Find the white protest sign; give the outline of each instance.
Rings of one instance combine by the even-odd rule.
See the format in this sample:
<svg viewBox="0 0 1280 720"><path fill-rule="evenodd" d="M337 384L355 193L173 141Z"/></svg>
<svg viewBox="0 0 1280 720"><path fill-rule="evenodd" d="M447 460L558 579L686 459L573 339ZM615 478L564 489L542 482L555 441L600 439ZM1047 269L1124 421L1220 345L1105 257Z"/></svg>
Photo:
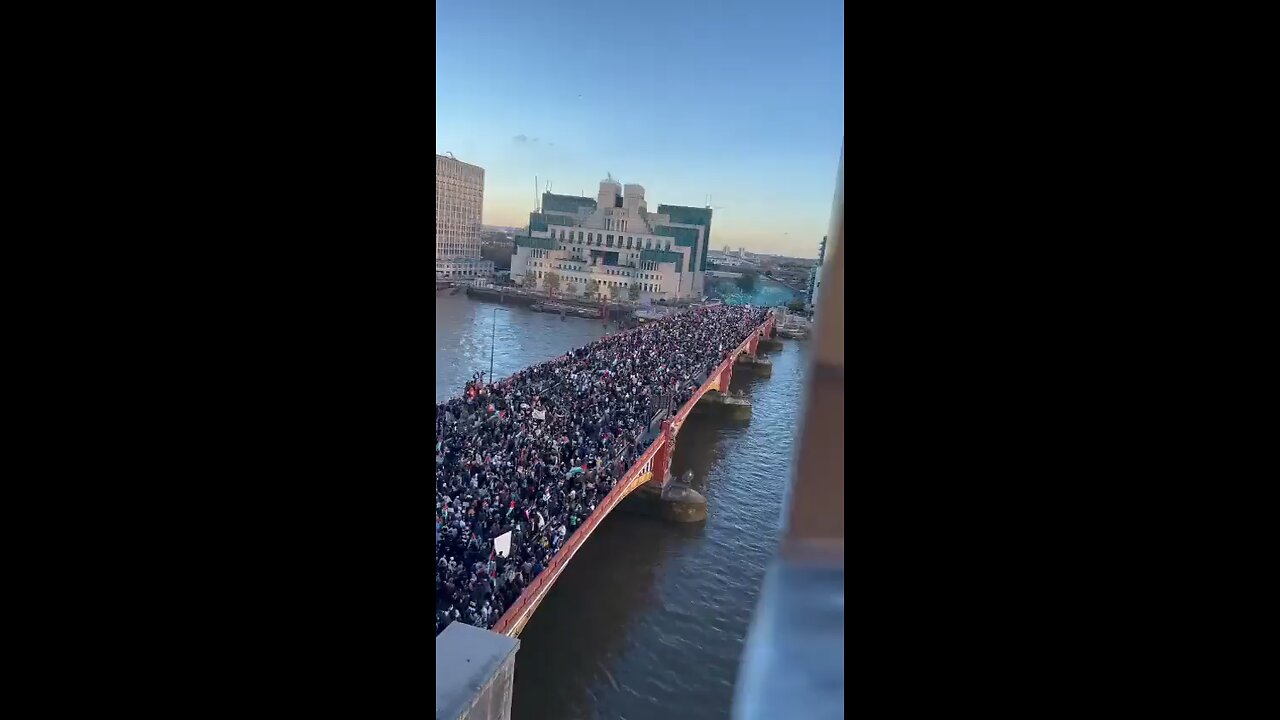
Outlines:
<svg viewBox="0 0 1280 720"><path fill-rule="evenodd" d="M500 557L507 557L510 553L511 540L513 532L509 531L494 539L494 549L496 554Z"/></svg>

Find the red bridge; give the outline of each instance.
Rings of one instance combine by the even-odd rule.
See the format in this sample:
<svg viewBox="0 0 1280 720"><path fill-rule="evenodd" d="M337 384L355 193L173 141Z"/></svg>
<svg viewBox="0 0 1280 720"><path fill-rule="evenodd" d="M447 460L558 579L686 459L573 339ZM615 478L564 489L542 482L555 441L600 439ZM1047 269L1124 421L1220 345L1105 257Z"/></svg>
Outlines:
<svg viewBox="0 0 1280 720"><path fill-rule="evenodd" d="M760 337L769 337L774 326L774 316L771 310L763 322L711 373L703 384L673 417L663 420L660 434L619 481L611 491L552 558L546 568L524 590L521 595L492 628L493 632L515 638L519 634L559 576L582 545L611 511L626 497L646 484L663 489L672 481L669 470L678 433L687 416L702 397L711 391L728 392L736 358L743 353L755 355Z"/></svg>

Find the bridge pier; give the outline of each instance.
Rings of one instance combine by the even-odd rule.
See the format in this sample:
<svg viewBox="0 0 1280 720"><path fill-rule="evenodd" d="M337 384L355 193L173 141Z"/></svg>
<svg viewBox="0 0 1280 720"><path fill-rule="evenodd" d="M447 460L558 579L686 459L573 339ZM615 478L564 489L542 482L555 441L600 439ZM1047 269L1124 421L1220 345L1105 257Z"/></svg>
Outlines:
<svg viewBox="0 0 1280 720"><path fill-rule="evenodd" d="M672 522L690 523L706 521L708 514L706 497L690 486L692 471L686 471L685 478L678 480L668 477L665 485L659 485L656 481L647 483L634 491L620 505L628 512L658 518Z"/></svg>
<svg viewBox="0 0 1280 720"><path fill-rule="evenodd" d="M771 337L765 337L760 339L759 346L762 351L769 352L780 351L784 345L781 340Z"/></svg>
<svg viewBox="0 0 1280 720"><path fill-rule="evenodd" d="M652 479L636 489L622 501L621 505L631 512L676 522L701 522L707 518L707 507L706 498L691 487L692 472L686 472L685 477L679 480L674 479L670 473L671 460L674 454L676 436L678 429L669 418L662 421L662 443L652 461Z"/></svg>
<svg viewBox="0 0 1280 720"><path fill-rule="evenodd" d="M745 397L732 395L727 392L707 392L693 408L693 413L716 413L737 420L749 420L752 415L752 402Z"/></svg>
<svg viewBox="0 0 1280 720"><path fill-rule="evenodd" d="M736 358L734 363L735 367L751 371L759 376L768 377L772 375L772 363L766 357L758 356L754 356L743 353Z"/></svg>

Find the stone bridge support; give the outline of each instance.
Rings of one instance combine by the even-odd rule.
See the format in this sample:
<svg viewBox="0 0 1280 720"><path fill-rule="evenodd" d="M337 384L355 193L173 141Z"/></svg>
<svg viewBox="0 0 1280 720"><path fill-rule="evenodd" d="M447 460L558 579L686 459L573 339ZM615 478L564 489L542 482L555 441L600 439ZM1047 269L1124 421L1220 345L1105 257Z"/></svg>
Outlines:
<svg viewBox="0 0 1280 720"><path fill-rule="evenodd" d="M666 487L670 478L669 470L674 449L675 440L672 430L672 419L668 418L661 421L661 429L660 436L664 442L655 455L652 468L653 476L645 487L655 487L660 491Z"/></svg>
<svg viewBox="0 0 1280 720"><path fill-rule="evenodd" d="M772 363L767 357L761 356L755 356L744 353L737 357L734 364L739 367L752 372L760 376L769 377L772 373Z"/></svg>
<svg viewBox="0 0 1280 720"><path fill-rule="evenodd" d="M672 478L670 471L671 463L674 454L678 427L671 418L662 421L661 435L663 443L654 456L652 468L653 478L636 490L624 501L630 509L648 515L655 515L675 522L703 522L707 516L706 498L690 486L691 472L681 479Z"/></svg>
<svg viewBox="0 0 1280 720"><path fill-rule="evenodd" d="M730 391L734 365L731 363L726 363L724 369L721 371L718 386L719 393L727 395Z"/></svg>

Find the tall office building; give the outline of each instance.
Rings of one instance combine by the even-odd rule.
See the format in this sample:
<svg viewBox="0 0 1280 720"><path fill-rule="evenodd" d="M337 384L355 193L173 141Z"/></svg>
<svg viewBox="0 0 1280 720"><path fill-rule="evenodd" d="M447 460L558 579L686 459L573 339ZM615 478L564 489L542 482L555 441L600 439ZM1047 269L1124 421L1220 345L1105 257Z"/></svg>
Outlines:
<svg viewBox="0 0 1280 720"><path fill-rule="evenodd" d="M436 155L436 238L435 257L437 261L456 258L481 258L481 244L480 240L484 184L484 169L446 156Z"/></svg>

